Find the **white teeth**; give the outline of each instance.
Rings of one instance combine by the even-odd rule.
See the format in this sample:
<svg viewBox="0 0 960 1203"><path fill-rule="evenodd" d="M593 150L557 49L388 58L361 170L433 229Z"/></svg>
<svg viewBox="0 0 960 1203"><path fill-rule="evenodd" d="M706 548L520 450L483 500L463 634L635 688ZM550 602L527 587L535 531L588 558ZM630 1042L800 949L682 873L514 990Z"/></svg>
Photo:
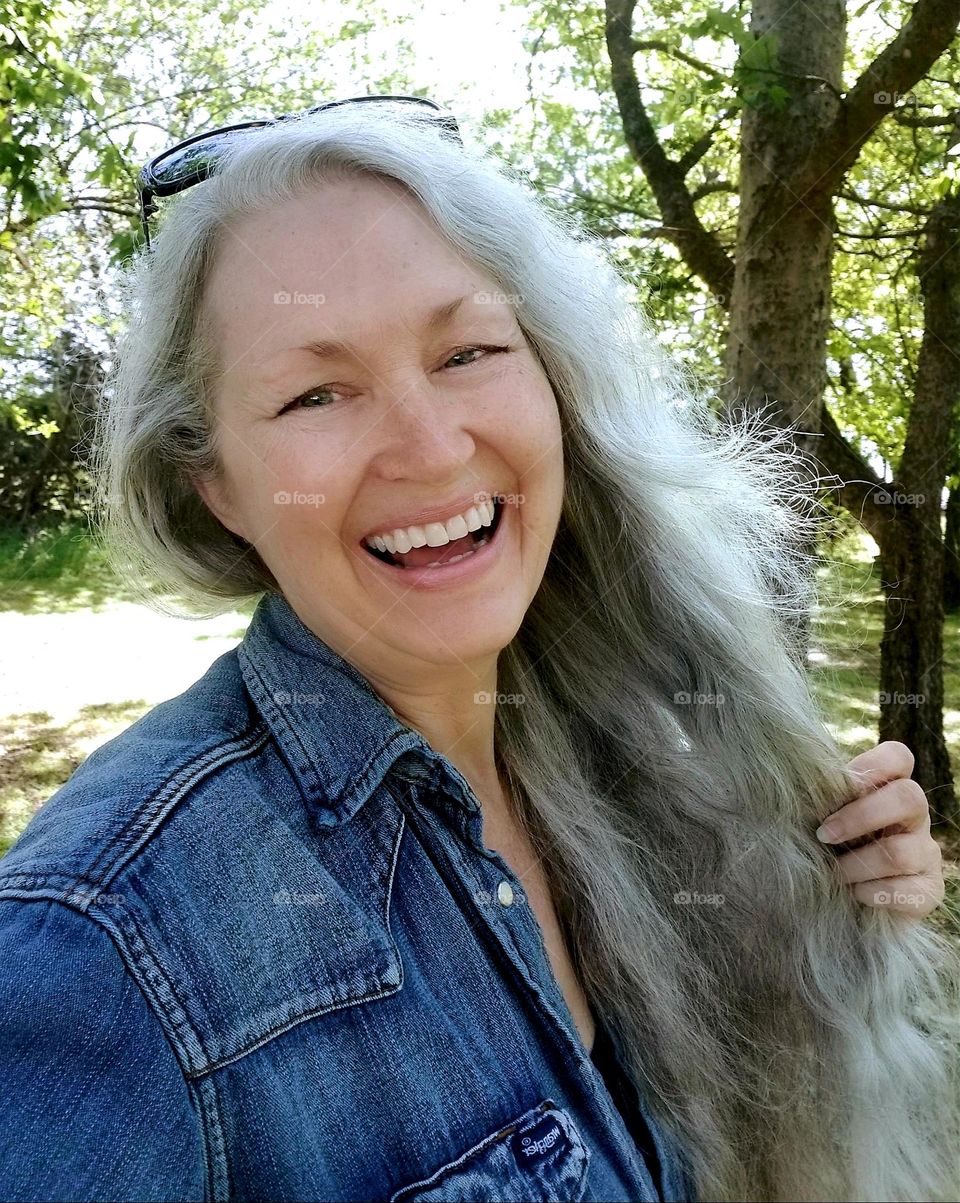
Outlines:
<svg viewBox="0 0 960 1203"><path fill-rule="evenodd" d="M414 547L439 547L479 529L492 525L495 510L494 503L488 500L468 509L465 514L459 514L443 523L429 523L424 526L412 526L369 537L365 540L368 545L382 551L404 554Z"/></svg>

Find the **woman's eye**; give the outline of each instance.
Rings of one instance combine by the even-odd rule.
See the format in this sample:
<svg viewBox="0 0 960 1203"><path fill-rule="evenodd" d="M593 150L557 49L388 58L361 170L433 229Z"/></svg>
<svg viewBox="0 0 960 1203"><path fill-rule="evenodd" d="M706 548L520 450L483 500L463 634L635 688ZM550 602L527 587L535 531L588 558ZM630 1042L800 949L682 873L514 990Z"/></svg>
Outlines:
<svg viewBox="0 0 960 1203"><path fill-rule="evenodd" d="M308 408L313 407L306 404L310 399L327 394L331 394L335 391L327 386L319 386L309 390L295 398L285 405L278 413L282 414L294 408ZM327 403L316 406L318 408L324 408L333 402L327 402Z"/></svg>
<svg viewBox="0 0 960 1203"><path fill-rule="evenodd" d="M498 346L481 345L462 348L455 352L447 362L448 364L454 359L460 358L461 356L470 355L476 352L485 352L494 353L507 351L508 347ZM470 360L467 364L463 364L459 366L468 366L477 360Z"/></svg>
<svg viewBox="0 0 960 1203"><path fill-rule="evenodd" d="M325 408L334 403L333 401L322 402L316 405L308 404L312 399L326 395L334 395L335 400L336 390L331 386L316 386L288 402L278 413L282 414L295 408ZM478 346L463 347L454 352L446 362L445 366L462 357L477 355L482 352L492 354L509 351L510 347L489 345L476 345ZM470 366L478 360L474 358L455 366Z"/></svg>

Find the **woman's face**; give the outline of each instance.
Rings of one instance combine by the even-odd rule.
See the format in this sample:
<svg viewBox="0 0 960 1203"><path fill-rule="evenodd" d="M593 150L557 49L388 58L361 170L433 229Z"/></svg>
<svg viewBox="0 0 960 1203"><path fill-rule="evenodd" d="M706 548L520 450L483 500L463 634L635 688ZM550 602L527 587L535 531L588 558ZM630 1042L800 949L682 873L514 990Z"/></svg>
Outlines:
<svg viewBox="0 0 960 1203"><path fill-rule="evenodd" d="M419 661L462 666L496 654L513 638L541 581L561 513L563 462L558 410L552 390L496 281L462 259L444 242L422 208L398 185L368 177L331 183L228 225L203 301L223 369L214 389L223 471L218 479L196 485L222 523L254 545L296 612L324 641L373 676L407 672ZM370 554L364 537L451 518L493 494L505 499L493 539L455 566L435 569L393 567Z"/></svg>

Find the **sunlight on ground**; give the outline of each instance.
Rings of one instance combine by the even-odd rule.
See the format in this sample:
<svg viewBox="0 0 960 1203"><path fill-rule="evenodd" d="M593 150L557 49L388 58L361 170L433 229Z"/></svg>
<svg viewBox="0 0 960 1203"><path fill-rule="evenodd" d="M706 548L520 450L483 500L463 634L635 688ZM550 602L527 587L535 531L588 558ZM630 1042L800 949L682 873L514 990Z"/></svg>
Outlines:
<svg viewBox="0 0 960 1203"><path fill-rule="evenodd" d="M250 616L238 610L209 619L180 619L164 616L130 601L103 602L97 611L72 608L48 614L0 612L0 644L4 649L4 671L0 683L0 824L0 855L8 848L32 815L94 750L124 730L153 706L186 690L218 657L240 642Z"/></svg>

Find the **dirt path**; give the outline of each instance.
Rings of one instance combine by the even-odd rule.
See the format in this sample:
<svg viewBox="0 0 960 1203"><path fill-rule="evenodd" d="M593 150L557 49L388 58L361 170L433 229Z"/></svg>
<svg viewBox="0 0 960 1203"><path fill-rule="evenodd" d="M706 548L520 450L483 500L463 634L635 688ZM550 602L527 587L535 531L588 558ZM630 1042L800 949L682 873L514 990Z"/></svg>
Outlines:
<svg viewBox="0 0 960 1203"><path fill-rule="evenodd" d="M172 619L133 603L114 602L99 611L83 610L58 614L0 613L0 715L44 711L57 721L66 721L87 705L142 700L153 704L176 695L195 681L218 656L239 642L248 617L235 612L207 620Z"/></svg>

